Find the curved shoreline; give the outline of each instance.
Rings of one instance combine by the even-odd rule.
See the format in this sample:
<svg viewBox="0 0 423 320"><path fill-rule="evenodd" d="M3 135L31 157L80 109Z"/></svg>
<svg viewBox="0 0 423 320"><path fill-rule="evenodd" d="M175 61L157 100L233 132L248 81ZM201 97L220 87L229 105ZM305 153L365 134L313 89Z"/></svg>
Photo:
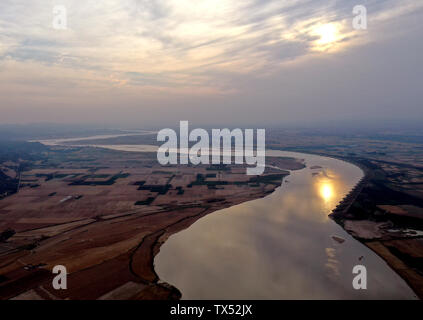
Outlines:
<svg viewBox="0 0 423 320"><path fill-rule="evenodd" d="M188 234L186 233L194 232L192 233L195 234L199 235L198 233L200 229L198 228L205 228L206 224L208 223L206 219L209 221L213 220L214 218L214 221L218 221L219 217L218 215L211 215L204 219L202 219L197 222L195 226L191 227L190 230L186 230L173 236L179 238L178 242L182 241L183 236L184 237L183 233ZM186 287L182 286L176 282L169 280L169 274L167 277L163 275L163 268L161 271L157 269L157 257L156 255L155 263L155 267L156 271L163 280L171 283L180 289L182 289L184 293L185 291L186 293ZM364 173L362 169L354 164L344 160L345 159L336 159L332 157L334 161L335 160L339 161L344 162L349 165L351 165L359 169L362 173L362 177L364 180ZM165 244L168 248L165 247L166 252L168 252L175 251L175 246L176 244L169 247L169 241ZM378 257L377 259L379 259L380 263L381 263L385 265L384 269L389 269L391 274L394 274L400 279L394 271L390 268ZM201 239L197 239L196 245L201 247L205 244L204 243ZM220 217L228 216L232 215L228 212L230 211L226 212L228 210L224 210L225 214L224 215L222 211L222 214ZM305 153L292 152L288 151L291 154L297 153L300 158L302 158L301 155L308 155ZM346 198L352 193L355 191L354 187L352 187L352 189L347 193ZM214 257L213 260L224 261L223 257ZM191 239L191 242L194 241L194 235L191 237L192 236L185 236L186 239ZM234 244L233 239L232 241L230 237L224 241L227 241L233 245ZM191 293L192 294L188 294L187 299L190 299L196 296ZM207 264L207 260L203 261L202 259L200 264L199 262L199 265ZM312 154L309 156L317 156L325 158L329 158L322 155L316 155ZM182 268L184 269L188 268L190 271L192 267L189 265L186 266ZM410 292L412 292L411 288L404 283L406 282L403 282L404 284ZM219 228L219 226L213 227L209 224L208 228ZM267 197L272 197L272 195L277 196L274 191L274 192ZM208 251L207 246L202 249L203 250L207 252ZM332 233L328 233L325 235L329 238ZM229 222L227 220L225 224L231 225L233 225ZM196 231L192 231L191 229L193 228L197 228L198 230ZM206 296L205 299L207 299L211 297L213 298L213 296ZM189 251L187 252L188 256L190 256L189 249L185 249ZM215 283L212 278L210 279L211 283ZM334 222L333 226L338 226L338 224ZM196 283L195 279L197 278L193 278L192 282ZM278 295L274 295L273 298L277 297L281 297ZM245 208L245 205L241 205L238 207L242 207ZM163 267L165 262L160 262ZM260 200L255 200L252 202L256 202L259 201L260 203ZM176 256L178 256L178 251L176 250ZM360 181L355 184L359 185L361 181ZM361 243L361 242L354 240L358 243L357 244ZM290 182L294 182L293 181L291 177ZM281 151L285 152L284 150L279 150L277 151ZM310 168L309 164L306 168ZM269 199L265 201L273 201ZM174 263L178 263L177 259ZM200 296L200 300L204 298ZM236 225L234 225L233 228L236 228ZM349 234L345 231L344 229L345 234ZM179 247L181 247L181 244L178 244ZM209 274L208 271L204 274ZM163 252L163 250L161 250L161 255ZM228 277L226 276L221 275L226 278ZM196 256L199 253L195 253ZM166 259L170 259L170 255L169 257ZM177 277L181 277L181 275L179 276L175 276ZM275 156L273 155L267 155L270 156ZM376 253L374 256L377 257ZM345 243L344 245L344 250L345 248ZM390 279L389 277L385 279ZM393 292L391 291L386 291L389 292ZM370 251L370 247L368 250ZM168 253L164 253L165 255ZM243 298L241 295L241 299ZM238 296L235 297L239 298ZM292 184L290 183L290 184L288 186ZM283 230L280 231L283 232ZM226 298L226 296L223 297ZM307 170L306 173L308 172ZM243 262L246 263L248 262Z"/></svg>
<svg viewBox="0 0 423 320"><path fill-rule="evenodd" d="M334 159L348 163L353 165L361 169L364 175L362 179L357 184L345 197L338 205L333 211L331 215L337 223L343 227L343 224L339 220L344 213L348 211L349 208L355 200L356 198L367 181L369 176L369 169L361 164L354 161L353 160L326 154L309 152L305 151L297 152L299 151L291 151L282 149L273 149L268 149L269 152L273 150L286 152L295 153L299 155L304 154L315 155ZM95 147L107 149L111 150L131 152L150 152L143 150L121 150L112 148L106 145L99 146L97 145L80 145L79 147ZM374 248L370 247L363 241L356 239L361 243L365 245L370 249L377 254L388 263L392 269L400 275L395 268L394 269L389 259L378 251L374 250ZM402 278L410 284L404 277ZM76 147L69 145L65 145L71 147Z"/></svg>
<svg viewBox="0 0 423 320"><path fill-rule="evenodd" d="M420 300L423 300L423 290L420 278L416 279L413 275L414 271L407 267L399 267L399 265L404 263L399 258L395 256L385 248L364 240L355 236L355 235L345 229L344 224L348 211L371 178L373 176L370 169L361 163L348 158L320 153L316 153L304 151L305 153L322 156L339 160L352 164L358 167L363 171L364 175L360 182L351 191L338 205L329 216L347 232L358 241L367 247L371 250L387 263L388 266L406 282ZM277 150L286 151L281 149L270 149L273 150Z"/></svg>

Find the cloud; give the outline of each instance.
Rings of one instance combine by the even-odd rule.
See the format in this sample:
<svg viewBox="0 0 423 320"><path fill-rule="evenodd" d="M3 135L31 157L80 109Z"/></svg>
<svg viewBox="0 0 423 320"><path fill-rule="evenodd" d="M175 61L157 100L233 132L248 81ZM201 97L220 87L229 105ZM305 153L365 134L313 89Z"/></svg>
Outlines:
<svg viewBox="0 0 423 320"><path fill-rule="evenodd" d="M4 71L0 76L0 86L21 90L29 95L35 92L43 92L42 96L51 95L51 100L61 92L65 98L80 90L88 95L117 88L126 94L135 94L162 97L163 92L185 95L233 94L246 89L241 86L245 81L233 81L247 77L257 79L283 71L286 65L338 53L374 41L381 41L390 35L386 31L391 21L398 21L419 11L423 4L409 0L367 0L362 2L367 6L369 15L369 31L357 31L352 29L352 4L346 1L332 0L294 0L290 1L270 0L247 0L243 1L227 0L131 0L87 1L67 0L60 1L67 9L68 30L56 30L52 28L53 8L58 2L53 0L2 0L0 4L0 67ZM396 28L397 36L408 30ZM50 86L61 90L49 91Z"/></svg>

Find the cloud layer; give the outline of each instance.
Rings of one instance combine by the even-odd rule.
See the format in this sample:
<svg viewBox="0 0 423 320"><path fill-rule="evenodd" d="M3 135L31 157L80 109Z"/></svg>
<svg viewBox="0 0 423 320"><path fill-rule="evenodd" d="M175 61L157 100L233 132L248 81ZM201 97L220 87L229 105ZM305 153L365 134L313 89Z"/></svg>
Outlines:
<svg viewBox="0 0 423 320"><path fill-rule="evenodd" d="M390 43L414 31L415 25L408 23L412 19L422 16L423 4L415 1L371 0L363 1L369 13L369 30L353 30L351 23L353 5L350 1L296 0L247 0L243 1L227 0L132 0L84 1L68 0L56 1L34 0L3 0L0 4L0 94L6 97L2 103L4 122L27 120L23 115L23 109L39 115L34 119L41 122L52 110L58 121L61 115L75 121L70 114L80 114L82 110L89 111L90 119L100 110L110 110L121 107L147 112L155 105L161 109L177 114L178 109L192 112L202 104L224 103L228 106L241 104L239 96L257 89L261 85L290 72L292 66L313 66L323 60L344 55L376 43ZM52 27L54 5L64 5L67 11L67 30L57 30ZM189 102L190 108L183 106L183 101ZM391 23L397 26L388 32Z"/></svg>

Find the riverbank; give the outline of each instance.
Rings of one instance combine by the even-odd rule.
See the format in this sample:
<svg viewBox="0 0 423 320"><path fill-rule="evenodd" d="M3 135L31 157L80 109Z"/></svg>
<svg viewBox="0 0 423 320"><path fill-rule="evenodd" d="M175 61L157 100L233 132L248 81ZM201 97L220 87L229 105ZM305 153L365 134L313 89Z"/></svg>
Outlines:
<svg viewBox="0 0 423 320"><path fill-rule="evenodd" d="M416 226L421 229L423 216L414 215L410 218L406 216L391 215L389 211L379 210L388 203L391 207L400 204L423 205L419 198L414 199L409 195L398 190L390 190L390 181L383 173L382 168L377 165L377 161L359 158L351 158L318 153L321 155L338 159L349 162L361 168L365 175L354 188L339 204L333 211L330 216L350 234L355 238L377 254L398 274L406 281L420 299L423 299L423 244L423 238L417 229L414 235L409 230ZM385 190L379 190L382 185Z"/></svg>
<svg viewBox="0 0 423 320"><path fill-rule="evenodd" d="M218 167L208 166L158 166L154 153L124 152L98 148L63 148L56 146L49 149L48 157L44 157L42 162L27 162L19 192L0 200L1 221L0 230L11 230L2 237L0 244L0 299L76 299L81 300L104 299L178 299L178 291L160 282L154 271L152 261L160 246L169 236L187 228L199 219L213 212L266 196L278 188L288 171L269 168L262 177L245 176L245 167L230 165ZM67 267L69 288L58 292L51 286L54 275L50 272L55 265L63 265ZM272 164L298 168L299 164L295 159L282 159L280 165L276 159Z"/></svg>
<svg viewBox="0 0 423 320"><path fill-rule="evenodd" d="M158 283L158 278L154 271L152 268L152 263L154 255L160 246L167 238L163 234L152 232L148 237L142 239L142 244L139 243L140 255L134 255L142 257L135 259L130 258L131 264L131 272L136 275L140 274L146 277L148 286L141 291L145 292L141 295L145 298L149 296L164 297L167 295L169 297L177 297L177 291L170 287ZM132 146L126 150L126 146L111 146L105 145L101 147L123 151L144 151L145 147L140 149L135 146ZM219 202L214 203L216 209L214 211L226 208L225 206L218 208ZM272 186L273 189L261 196L256 196L259 198L273 192L276 186ZM203 216L198 212L194 213L199 217L191 222L193 223ZM288 158L285 158L286 161L291 162L291 166L295 164ZM295 165L298 169L303 168L296 163ZM250 200L246 198L241 200L241 202ZM168 203L168 200L163 200L163 203ZM189 208L185 207L186 211ZM140 265L139 261L143 262ZM235 206L237 203L233 202ZM341 160L345 161L347 160L343 159ZM276 163L272 163L274 166ZM254 197L250 199L255 199Z"/></svg>
<svg viewBox="0 0 423 320"><path fill-rule="evenodd" d="M369 173L359 187L359 192L353 192L346 200L345 209L334 212L333 219L354 237L376 253L396 272L403 278L414 291L420 299L423 299L423 263L423 238L421 234L421 222L419 218L394 215L382 208L386 206L395 208L399 204L404 206L407 196L398 191L394 191L389 188L389 184L380 180L375 181L375 174ZM396 192L396 196L391 195Z"/></svg>
<svg viewBox="0 0 423 320"><path fill-rule="evenodd" d="M347 162L318 156L270 150L267 154L305 159L308 168L291 173L283 185L265 198L251 201L216 212L199 220L189 228L174 235L165 242L155 260L156 272L161 279L180 289L183 299L286 299L413 299L415 295L402 279L386 265L384 261L366 246L356 240L328 217L340 200L350 192L362 176L361 170ZM369 287L368 291L356 291L352 286L352 271L354 266L363 263L367 266ZM189 243L196 243L195 247L189 247ZM340 243L335 239L344 239ZM176 264L179 268L172 268Z"/></svg>

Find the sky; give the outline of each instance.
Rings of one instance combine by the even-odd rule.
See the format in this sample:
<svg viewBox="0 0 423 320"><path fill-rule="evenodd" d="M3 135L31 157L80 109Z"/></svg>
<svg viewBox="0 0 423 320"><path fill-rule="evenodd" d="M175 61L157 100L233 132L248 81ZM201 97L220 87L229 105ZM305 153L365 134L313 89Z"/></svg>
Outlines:
<svg viewBox="0 0 423 320"><path fill-rule="evenodd" d="M0 123L25 123L44 122L149 126L176 125L181 120L188 120L199 125L277 126L328 125L335 123L366 124L416 124L423 120L422 60L423 42L423 1L409 0L181 0L109 0L105 1L83 0L0 0ZM367 8L367 29L353 29L353 7L362 4ZM66 8L66 28L57 28L59 14L57 8Z"/></svg>

